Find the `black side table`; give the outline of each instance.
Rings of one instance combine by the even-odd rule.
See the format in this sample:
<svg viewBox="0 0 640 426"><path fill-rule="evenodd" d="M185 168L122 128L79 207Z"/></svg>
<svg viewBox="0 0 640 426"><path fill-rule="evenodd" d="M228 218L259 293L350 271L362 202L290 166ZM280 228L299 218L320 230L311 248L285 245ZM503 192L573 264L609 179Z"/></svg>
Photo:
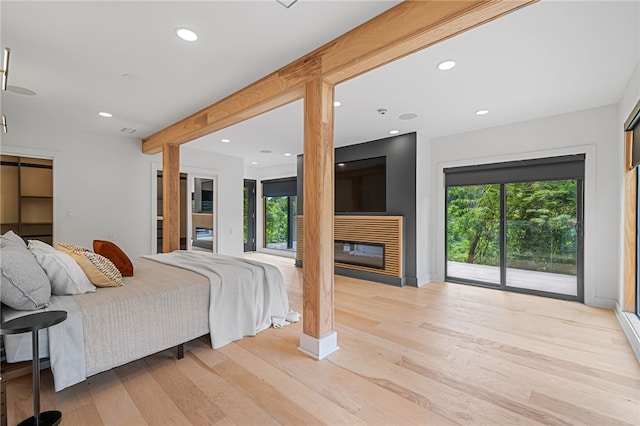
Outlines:
<svg viewBox="0 0 640 426"><path fill-rule="evenodd" d="M39 312L16 318L0 324L0 334L8 335L32 332L33 383L33 400L34 416L22 421L19 426L35 425L38 426L54 426L60 423L62 415L60 411L47 411L40 414L40 368L38 330L44 329L62 322L67 318L67 311L47 311L45 312Z"/></svg>

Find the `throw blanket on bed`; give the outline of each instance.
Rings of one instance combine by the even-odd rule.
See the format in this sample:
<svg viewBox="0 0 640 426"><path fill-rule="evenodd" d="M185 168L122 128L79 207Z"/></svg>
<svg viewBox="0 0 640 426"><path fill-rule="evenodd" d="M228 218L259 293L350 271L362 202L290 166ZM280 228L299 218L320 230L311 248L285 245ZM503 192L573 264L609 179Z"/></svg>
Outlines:
<svg viewBox="0 0 640 426"><path fill-rule="evenodd" d="M95 293L71 296L52 296L48 310L62 309L68 312L67 320L48 329L49 353L56 391L83 381L90 376L199 337L210 331L213 348L217 348L248 335L254 335L272 324L282 326L298 319L289 309L286 289L281 274L275 266L238 258L201 252L176 252L135 259L136 275L124 279L124 286L100 289Z"/></svg>
<svg viewBox="0 0 640 426"><path fill-rule="evenodd" d="M196 272L207 277L211 285L209 311L209 322L212 347L216 349L247 336L252 336L276 323L281 324L289 312L288 297L281 273L274 265L229 256L193 251L173 251L175 252L146 256L145 258Z"/></svg>

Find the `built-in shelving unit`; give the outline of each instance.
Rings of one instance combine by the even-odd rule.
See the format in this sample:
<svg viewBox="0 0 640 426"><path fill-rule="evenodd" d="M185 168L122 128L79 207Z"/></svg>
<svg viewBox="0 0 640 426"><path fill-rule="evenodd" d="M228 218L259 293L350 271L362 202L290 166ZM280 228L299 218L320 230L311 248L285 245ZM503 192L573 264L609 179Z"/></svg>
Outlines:
<svg viewBox="0 0 640 426"><path fill-rule="evenodd" d="M0 166L0 189L1 193L0 214L0 232L4 233L11 230L20 235L25 239L36 239L52 244L53 236L53 160L18 156L2 155Z"/></svg>

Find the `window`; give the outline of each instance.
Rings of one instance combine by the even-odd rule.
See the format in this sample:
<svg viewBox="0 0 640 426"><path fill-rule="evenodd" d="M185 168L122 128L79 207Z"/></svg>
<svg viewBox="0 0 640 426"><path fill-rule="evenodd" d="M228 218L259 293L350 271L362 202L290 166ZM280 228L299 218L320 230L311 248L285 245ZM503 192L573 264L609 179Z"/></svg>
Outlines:
<svg viewBox="0 0 640 426"><path fill-rule="evenodd" d="M583 286L582 281L582 182L584 174L584 155L577 155L536 160L477 166L445 169L446 195L446 276L448 280L492 286L503 289L582 301Z"/></svg>
<svg viewBox="0 0 640 426"><path fill-rule="evenodd" d="M271 249L295 251L297 245L296 241L297 237L297 195L296 178L286 178L274 180L263 181L264 217L264 246Z"/></svg>

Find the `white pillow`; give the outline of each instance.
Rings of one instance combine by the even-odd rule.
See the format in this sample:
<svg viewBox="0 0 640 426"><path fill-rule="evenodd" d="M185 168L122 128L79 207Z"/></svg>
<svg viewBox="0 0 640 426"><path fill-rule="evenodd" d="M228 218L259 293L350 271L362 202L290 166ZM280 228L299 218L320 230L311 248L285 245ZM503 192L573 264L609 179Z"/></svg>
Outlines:
<svg viewBox="0 0 640 426"><path fill-rule="evenodd" d="M22 238L10 230L3 234L2 237L19 245L24 248L28 247L27 246Z"/></svg>
<svg viewBox="0 0 640 426"><path fill-rule="evenodd" d="M38 254L55 253L56 249L52 246L39 240L28 240L28 245L27 247L32 254Z"/></svg>
<svg viewBox="0 0 640 426"><path fill-rule="evenodd" d="M96 287L91 282L82 269L70 255L58 250L47 244L36 240L29 240L29 249L48 277L51 284L51 293L55 295L65 295L82 294L96 291Z"/></svg>
<svg viewBox="0 0 640 426"><path fill-rule="evenodd" d="M2 237L0 241L0 301L5 304L17 310L33 310L42 308L47 306L51 295L51 288L49 279L32 254L25 248Z"/></svg>

